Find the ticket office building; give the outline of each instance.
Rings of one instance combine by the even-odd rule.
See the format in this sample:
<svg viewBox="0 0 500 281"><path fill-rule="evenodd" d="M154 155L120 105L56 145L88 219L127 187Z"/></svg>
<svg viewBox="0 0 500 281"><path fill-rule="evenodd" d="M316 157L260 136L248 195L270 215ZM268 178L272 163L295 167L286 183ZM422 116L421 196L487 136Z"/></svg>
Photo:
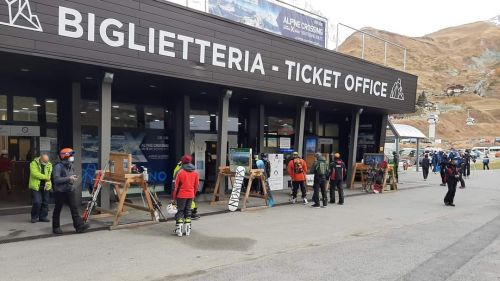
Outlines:
<svg viewBox="0 0 500 281"><path fill-rule="evenodd" d="M0 7L0 34L0 117L1 129L0 148L7 149L18 179L26 177L27 161L41 152L49 152L55 159L57 148L73 146L78 154L76 166L82 176L83 196L88 195L85 187L91 183L94 170L107 160L110 150L131 153L135 162L148 167L154 185L170 187L173 166L184 153L193 154L205 193L212 188L218 166L226 164L228 147L251 147L255 154L262 152L290 154L296 150L311 163L314 152L330 153L339 152L349 165L360 160L364 152L378 152L383 145L388 114L414 111L417 78L409 74L275 35L210 15L168 3L153 0L123 1L101 1L90 4L85 1L34 1L30 2L31 22L10 22L4 7ZM8 197L3 188L0 192L0 205L29 203L25 182L12 182L15 196Z"/></svg>

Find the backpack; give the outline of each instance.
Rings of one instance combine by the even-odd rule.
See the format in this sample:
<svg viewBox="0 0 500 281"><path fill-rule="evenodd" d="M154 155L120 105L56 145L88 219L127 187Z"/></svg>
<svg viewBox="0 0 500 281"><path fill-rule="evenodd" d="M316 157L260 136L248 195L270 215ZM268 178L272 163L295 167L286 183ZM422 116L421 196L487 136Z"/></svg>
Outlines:
<svg viewBox="0 0 500 281"><path fill-rule="evenodd" d="M320 161L316 164L315 171L315 175L324 177L326 176L328 171L328 167L325 161Z"/></svg>
<svg viewBox="0 0 500 281"><path fill-rule="evenodd" d="M294 173L297 174L303 174L304 172L302 164L302 161L299 159L295 159L293 160L294 168Z"/></svg>

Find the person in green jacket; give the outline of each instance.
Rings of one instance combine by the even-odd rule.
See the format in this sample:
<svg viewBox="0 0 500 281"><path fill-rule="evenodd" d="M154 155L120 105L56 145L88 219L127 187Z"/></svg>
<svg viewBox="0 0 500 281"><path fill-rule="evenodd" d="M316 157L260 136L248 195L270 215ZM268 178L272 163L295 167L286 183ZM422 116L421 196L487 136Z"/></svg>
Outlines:
<svg viewBox="0 0 500 281"><path fill-rule="evenodd" d="M48 213L49 193L52 188L51 178L52 170L52 165L47 154L43 154L39 157L38 157L31 161L30 166L29 188L31 189L32 193L32 199L31 222L36 223L37 221L44 222L50 222L48 217Z"/></svg>

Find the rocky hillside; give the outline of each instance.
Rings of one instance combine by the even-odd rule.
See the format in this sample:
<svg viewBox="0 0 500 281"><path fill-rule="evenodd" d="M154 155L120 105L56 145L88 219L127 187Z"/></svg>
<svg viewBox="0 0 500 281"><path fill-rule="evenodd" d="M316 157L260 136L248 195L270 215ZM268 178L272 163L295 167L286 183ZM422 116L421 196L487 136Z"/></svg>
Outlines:
<svg viewBox="0 0 500 281"><path fill-rule="evenodd" d="M500 30L498 16L489 21L472 23L440 30L422 37L409 37L371 28L362 29L377 36L406 47L408 51L407 56L406 71L419 76L418 85L418 93L426 91L429 102L438 107L420 107L414 115L407 115L400 119L396 118L395 122L413 125L427 133L427 115L436 111L440 114L440 122L437 128L437 137L449 141L448 145L465 145L465 141L476 143L481 139L488 140L500 135ZM365 37L365 59L379 63L384 65L384 44L376 39ZM361 36L358 32L348 38L339 48L340 52L360 57L361 53ZM403 51L393 47L389 47L387 53L387 65L401 70L403 66ZM446 96L446 90L450 87L458 85L464 87L464 91L457 96ZM472 117L476 119L476 125L466 127L467 109Z"/></svg>

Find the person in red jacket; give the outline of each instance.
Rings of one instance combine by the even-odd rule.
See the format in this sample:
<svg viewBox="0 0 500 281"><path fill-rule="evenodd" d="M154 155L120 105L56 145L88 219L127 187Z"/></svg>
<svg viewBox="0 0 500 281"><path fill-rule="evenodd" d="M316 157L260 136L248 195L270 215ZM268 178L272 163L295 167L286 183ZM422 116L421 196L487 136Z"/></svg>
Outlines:
<svg viewBox="0 0 500 281"><path fill-rule="evenodd" d="M180 171L177 174L175 182L175 188L172 194L172 200L176 200L177 212L175 216L176 222L176 227L175 231L176 235L180 237L184 235L189 236L191 232L191 205L194 199L199 183L199 176L194 166L191 162L193 158L189 155L184 155L181 160L182 164Z"/></svg>
<svg viewBox="0 0 500 281"><path fill-rule="evenodd" d="M306 191L305 182L306 184L306 177L307 165L305 161L301 158L299 156L298 152L293 152L293 159L289 161L287 168L288 172L291 178L292 184L292 195L289 203L295 204L297 200L297 196L298 188L300 187L302 195L303 205L308 203L306 196L307 196Z"/></svg>

